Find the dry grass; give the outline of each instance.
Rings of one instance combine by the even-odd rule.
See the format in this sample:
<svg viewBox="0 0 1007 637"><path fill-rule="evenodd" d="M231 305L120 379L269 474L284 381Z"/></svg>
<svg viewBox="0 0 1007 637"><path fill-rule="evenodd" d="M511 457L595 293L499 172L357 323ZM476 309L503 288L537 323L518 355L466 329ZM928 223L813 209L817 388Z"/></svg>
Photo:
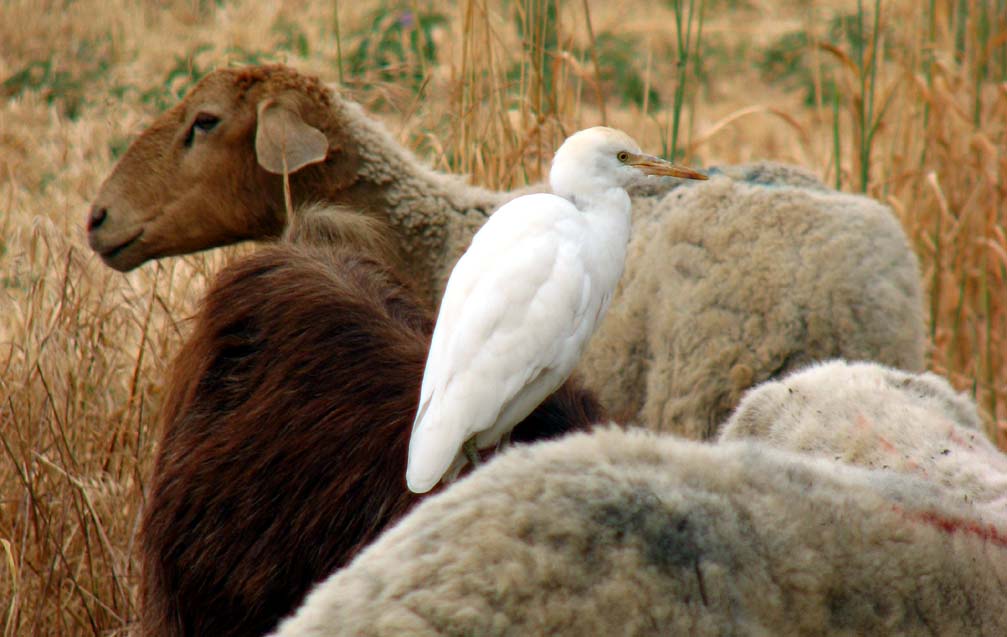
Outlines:
<svg viewBox="0 0 1007 637"><path fill-rule="evenodd" d="M145 477L149 471L161 379L207 280L236 249L150 264L126 276L106 270L88 251L80 228L90 198L131 135L210 67L259 60L283 60L335 82L341 77L351 94L384 117L403 140L442 169L467 172L479 183L503 188L541 178L551 149L573 129L603 121L624 128L653 150L671 149L679 71L673 2L564 3L528 0L507 5L473 0L390 3L85 1L68 3L8 0L0 8L0 207L0 624L3 636L124 633L135 612L135 536ZM886 0L877 23L869 1L863 28L836 18L857 13L855 1L786 2L706 0L700 34L697 2L691 30L701 53L688 61L676 145L694 163L735 163L763 157L803 164L846 190L864 190L894 207L921 257L931 301L932 367L975 395L1002 447L1007 423L1007 3L1003 0Z"/></svg>

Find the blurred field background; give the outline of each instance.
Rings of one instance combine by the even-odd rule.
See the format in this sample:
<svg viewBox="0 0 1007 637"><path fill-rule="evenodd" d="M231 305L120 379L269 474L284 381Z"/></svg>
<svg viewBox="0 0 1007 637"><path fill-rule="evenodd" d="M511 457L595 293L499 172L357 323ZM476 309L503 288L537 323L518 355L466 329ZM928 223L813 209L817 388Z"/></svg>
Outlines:
<svg viewBox="0 0 1007 637"><path fill-rule="evenodd" d="M0 5L0 630L4 636L125 634L136 611L134 548L145 478L150 468L162 378L209 277L245 246L153 263L125 276L105 268L86 246L82 225L90 198L133 136L213 67L281 60L341 86L386 122L399 139L440 169L470 174L473 182L505 188L542 178L553 150L567 133L604 122L627 130L647 148L698 166L766 158L801 164L841 190L866 192L894 208L920 257L929 302L932 369L975 396L987 416L988 433L1007 447L1007 0L685 0L602 2L427 0L347 2L276 1L4 0Z"/></svg>

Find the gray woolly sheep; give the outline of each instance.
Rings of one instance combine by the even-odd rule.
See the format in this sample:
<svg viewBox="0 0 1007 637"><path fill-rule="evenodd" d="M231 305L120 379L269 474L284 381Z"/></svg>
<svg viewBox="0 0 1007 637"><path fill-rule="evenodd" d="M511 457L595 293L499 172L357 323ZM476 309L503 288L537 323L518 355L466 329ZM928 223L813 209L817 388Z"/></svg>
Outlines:
<svg viewBox="0 0 1007 637"><path fill-rule="evenodd" d="M914 475L943 486L953 496L1000 515L1007 515L1007 458L982 434L982 425L972 400L956 392L946 380L932 373L910 374L876 364L833 361L796 372L781 380L760 385L747 393L721 433L720 440L760 439L775 447L809 454L869 468L886 469Z"/></svg>
<svg viewBox="0 0 1007 637"><path fill-rule="evenodd" d="M805 172L777 165L725 168L711 181L683 187L674 179L642 181L634 201L634 229L622 284L581 365L582 374L614 416L697 437L711 436L746 388L811 361L834 357L875 360L907 370L922 370L925 333L917 262L898 223L888 209L867 198L833 192ZM314 79L281 65L218 70L204 78L179 104L161 116L129 148L101 188L87 219L89 245L112 267L126 271L152 258L191 252L246 239L279 237L288 223L281 172L289 170L293 209L315 201L343 207L350 230L328 233L341 242L378 228L415 285L435 303L457 258L493 209L520 192L493 192L428 169L358 106Z"/></svg>
<svg viewBox="0 0 1007 637"><path fill-rule="evenodd" d="M710 181L676 187L651 210L639 205L621 290L579 368L611 413L695 438L712 437L747 388L818 360L840 357L880 361L912 371L922 371L925 341L917 264L900 227L887 208L868 198L814 187L788 185L787 179L800 183L801 175L777 167L774 173L752 168L737 170L742 179L714 175Z"/></svg>
<svg viewBox="0 0 1007 637"><path fill-rule="evenodd" d="M423 504L341 570L317 587L294 616L281 624L276 637L484 635L828 635L1007 634L1004 592L1007 581L1007 516L987 516L928 481L891 471L869 470L777 450L753 440L709 445L650 434L608 429L510 451Z"/></svg>

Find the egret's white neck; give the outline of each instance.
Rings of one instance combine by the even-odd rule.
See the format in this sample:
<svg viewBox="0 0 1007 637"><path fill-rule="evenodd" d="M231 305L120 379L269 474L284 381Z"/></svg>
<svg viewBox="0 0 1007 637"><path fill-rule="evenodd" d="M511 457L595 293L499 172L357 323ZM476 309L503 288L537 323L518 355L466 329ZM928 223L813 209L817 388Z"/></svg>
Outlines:
<svg viewBox="0 0 1007 637"><path fill-rule="evenodd" d="M621 275L631 231L631 201L625 190L620 187L612 187L607 189L583 192L567 197L576 206L591 229L590 249L600 267L599 274L613 288Z"/></svg>
<svg viewBox="0 0 1007 637"><path fill-rule="evenodd" d="M549 180L553 193L570 201L587 217L597 233L608 236L615 242L628 241L631 212L631 200L619 178L611 174L602 167L596 166L589 161L586 166L582 162L570 161L568 157L562 156L563 150L561 147L550 171Z"/></svg>
<svg viewBox="0 0 1007 637"><path fill-rule="evenodd" d="M549 182L554 194L570 200L580 210L587 212L629 213L630 201L623 185L617 177L608 173L603 167L594 165L590 162L585 166L580 162L570 161L570 157L562 157L558 155L554 162L549 175Z"/></svg>
<svg viewBox="0 0 1007 637"><path fill-rule="evenodd" d="M610 187L610 188L566 194L557 193L571 201L579 210L587 214L598 214L618 218L624 218L628 221L631 208L631 201L626 191L620 187Z"/></svg>
<svg viewBox="0 0 1007 637"><path fill-rule="evenodd" d="M591 255L589 260L593 284L599 285L602 290L614 290L623 271L631 232L631 205L629 197L623 189L616 187L603 191L577 195L570 199L577 208L588 229L585 239L585 252Z"/></svg>

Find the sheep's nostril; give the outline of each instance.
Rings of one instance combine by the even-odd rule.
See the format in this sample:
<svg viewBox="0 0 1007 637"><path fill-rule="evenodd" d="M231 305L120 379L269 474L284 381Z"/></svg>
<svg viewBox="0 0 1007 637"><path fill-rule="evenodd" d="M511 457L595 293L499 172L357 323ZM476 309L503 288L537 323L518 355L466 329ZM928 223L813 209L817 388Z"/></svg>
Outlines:
<svg viewBox="0 0 1007 637"><path fill-rule="evenodd" d="M87 221L87 230L91 231L101 226L107 217L107 208L104 207L92 206Z"/></svg>

